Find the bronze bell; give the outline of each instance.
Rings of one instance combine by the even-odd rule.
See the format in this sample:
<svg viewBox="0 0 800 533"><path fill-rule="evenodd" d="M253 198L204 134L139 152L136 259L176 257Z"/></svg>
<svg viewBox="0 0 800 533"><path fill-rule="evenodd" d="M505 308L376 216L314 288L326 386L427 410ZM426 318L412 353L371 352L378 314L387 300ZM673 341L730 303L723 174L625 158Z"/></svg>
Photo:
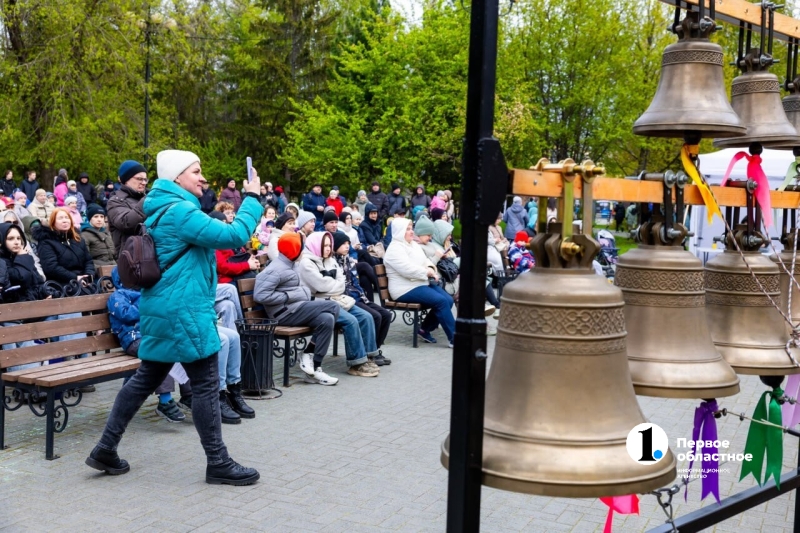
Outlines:
<svg viewBox="0 0 800 533"><path fill-rule="evenodd" d="M767 376L800 373L800 367L795 367L785 349L789 337L784 325L784 319L770 301L780 302L780 271L776 264L758 251L767 238L756 231L746 229L745 224L734 227L734 235L727 235L725 251L708 261L705 267L706 311L712 338L719 351L737 373ZM742 250L742 254L733 246L732 239L736 239ZM751 274L751 269L758 279L758 284ZM766 291L769 297L763 293L761 287Z"/></svg>
<svg viewBox="0 0 800 533"><path fill-rule="evenodd" d="M746 132L745 125L728 102L723 73L723 50L719 45L709 41L709 36L716 26L705 17L702 30L698 13L689 13L675 30L679 37L679 41L666 47L662 57L662 69L656 94L646 112L636 120L633 128L634 134L653 137L704 138L743 136Z"/></svg>
<svg viewBox="0 0 800 533"><path fill-rule="evenodd" d="M503 306L494 355L487 379L483 447L483 484L505 490L559 497L595 497L647 492L667 484L676 477L675 458L668 449L662 461L647 465L639 464L628 455L625 444L628 433L645 419L637 402L629 374L625 345L626 335L622 293L589 267L600 245L588 235L562 239L560 223L550 223L550 233L540 232L531 242L537 266L506 286L502 295ZM442 464L449 465L449 440L442 447Z"/></svg>
<svg viewBox="0 0 800 533"><path fill-rule="evenodd" d="M681 246L641 245L618 257L615 283L622 291L625 301L625 317L628 334L627 349L631 375L635 391L639 395L674 398L715 398L736 395L739 391L739 378L714 347L706 318L703 265L700 260Z"/></svg>
<svg viewBox="0 0 800 533"><path fill-rule="evenodd" d="M800 280L800 249L796 254L792 251L796 249L794 236L795 230L795 210L783 210L783 231L781 239L784 249L777 255L773 254L769 258L779 267L780 275L780 286L781 294L780 305L781 309L796 324L800 319L800 291L796 285ZM800 348L790 348L796 360L800 360ZM785 332L787 338L791 335L792 329L784 319ZM792 270L793 255L794 257L794 272L793 276L796 281L792 282L788 272ZM791 230L787 231L787 220L791 215ZM797 185L791 185L786 189L800 190ZM790 289L792 293L791 310L789 310L789 299Z"/></svg>
<svg viewBox="0 0 800 533"><path fill-rule="evenodd" d="M639 395L675 398L715 398L733 395L739 392L739 379L715 348L710 335L705 314L704 275L701 261L682 247L683 240L690 234L682 223L684 211L683 188L688 180L682 172L678 174L668 171L662 174L643 173L639 179L662 182L663 186L663 201L660 209L656 209L651 218L637 229L635 238L640 244L619 257L614 282L622 291L625 301L625 317L628 334L627 353L634 389Z"/></svg>
<svg viewBox="0 0 800 533"><path fill-rule="evenodd" d="M776 75L766 71L760 60L762 56L760 49L755 48L743 60L745 71L732 81L731 102L733 108L747 128L746 136L734 138L719 138L714 141L714 146L722 148L735 147L748 147L753 143L758 143L765 147L792 145L800 144L800 137L793 124L789 121L780 97L780 84Z"/></svg>

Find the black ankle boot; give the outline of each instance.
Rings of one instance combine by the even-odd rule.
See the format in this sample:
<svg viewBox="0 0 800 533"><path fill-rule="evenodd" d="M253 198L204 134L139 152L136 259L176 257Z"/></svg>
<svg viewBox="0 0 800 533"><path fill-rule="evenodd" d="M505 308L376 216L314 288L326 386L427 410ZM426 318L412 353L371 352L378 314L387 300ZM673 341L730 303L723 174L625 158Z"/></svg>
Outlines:
<svg viewBox="0 0 800 533"><path fill-rule="evenodd" d="M240 417L250 419L255 418L255 412L251 407L246 404L242 394L241 381L239 383L227 386L228 392L228 398L233 409Z"/></svg>
<svg viewBox="0 0 800 533"><path fill-rule="evenodd" d="M257 470L240 465L230 458L225 462L218 465L207 465L206 482L210 484L225 484L237 486L249 485L254 483L261 477Z"/></svg>
<svg viewBox="0 0 800 533"><path fill-rule="evenodd" d="M127 473L130 469L128 462L120 458L116 451L108 451L99 447L95 447L90 454L85 463L89 466L98 470L103 471L111 475L119 475Z"/></svg>
<svg viewBox="0 0 800 533"><path fill-rule="evenodd" d="M224 424L241 424L241 416L234 411L229 402L227 390L220 390L220 400L221 422Z"/></svg>

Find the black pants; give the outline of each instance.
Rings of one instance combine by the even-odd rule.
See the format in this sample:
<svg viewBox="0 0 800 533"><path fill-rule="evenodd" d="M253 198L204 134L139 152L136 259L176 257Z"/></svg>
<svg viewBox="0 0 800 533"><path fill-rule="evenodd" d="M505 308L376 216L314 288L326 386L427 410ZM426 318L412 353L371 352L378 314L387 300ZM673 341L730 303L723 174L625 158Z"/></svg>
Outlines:
<svg viewBox="0 0 800 533"><path fill-rule="evenodd" d="M357 301L356 306L368 312L372 317L375 324L376 338L376 344L377 348L380 348L384 342L388 333L391 322L392 315L390 311L373 302L365 303L361 301Z"/></svg>
<svg viewBox="0 0 800 533"><path fill-rule="evenodd" d="M374 302L374 293L379 290L378 281L374 268L370 264L359 261L356 265L356 269L359 279L359 283L364 291L367 298L370 302Z"/></svg>
<svg viewBox="0 0 800 533"><path fill-rule="evenodd" d="M222 439L220 411L218 353L191 363L181 363L192 382L193 391L192 410L192 418L207 457L208 464L215 465L225 462L229 457L227 449ZM117 396L98 446L103 449L110 451L116 450L127 426L146 400L165 379L174 364L143 360L140 367L128 382L124 384Z"/></svg>

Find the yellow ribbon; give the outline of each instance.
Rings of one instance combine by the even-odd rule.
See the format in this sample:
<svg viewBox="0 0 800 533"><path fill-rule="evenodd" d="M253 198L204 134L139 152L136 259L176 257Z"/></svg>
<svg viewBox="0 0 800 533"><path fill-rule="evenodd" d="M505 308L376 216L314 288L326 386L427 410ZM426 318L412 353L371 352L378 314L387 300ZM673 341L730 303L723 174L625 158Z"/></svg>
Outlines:
<svg viewBox="0 0 800 533"><path fill-rule="evenodd" d="M699 145L694 145L684 144L681 150L681 161L685 171L695 186L697 186L702 197L707 210L708 223L711 224L715 213L722 219L724 218L719 207L708 186L704 180L699 174L696 167L693 162L692 157L696 157L699 152Z"/></svg>

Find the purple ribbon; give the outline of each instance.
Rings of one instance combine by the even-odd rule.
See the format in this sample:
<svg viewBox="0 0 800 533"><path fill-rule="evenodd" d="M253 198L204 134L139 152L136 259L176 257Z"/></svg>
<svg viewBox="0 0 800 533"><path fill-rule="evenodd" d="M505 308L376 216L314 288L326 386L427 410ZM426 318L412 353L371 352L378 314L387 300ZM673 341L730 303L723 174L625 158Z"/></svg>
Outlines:
<svg viewBox="0 0 800 533"><path fill-rule="evenodd" d="M713 442L717 440L717 428L714 414L718 409L716 400L702 401L695 411L692 441L696 442L700 440ZM703 447L700 452L704 457L702 461L701 473L707 476L701 479L701 501L709 494L713 494L719 504L720 503L718 469L719 461L711 459L713 455L718 453L718 449L715 445L711 447ZM689 462L689 471L691 471L694 458ZM688 484L684 496L686 501L688 497ZM692 447L692 454L697 453L696 448Z"/></svg>
<svg viewBox="0 0 800 533"><path fill-rule="evenodd" d="M786 426L792 428L800 422L800 405L791 403L787 401L782 405L782 418ZM788 377L786 388L784 390L785 394L796 399L800 394L800 374L793 374Z"/></svg>

